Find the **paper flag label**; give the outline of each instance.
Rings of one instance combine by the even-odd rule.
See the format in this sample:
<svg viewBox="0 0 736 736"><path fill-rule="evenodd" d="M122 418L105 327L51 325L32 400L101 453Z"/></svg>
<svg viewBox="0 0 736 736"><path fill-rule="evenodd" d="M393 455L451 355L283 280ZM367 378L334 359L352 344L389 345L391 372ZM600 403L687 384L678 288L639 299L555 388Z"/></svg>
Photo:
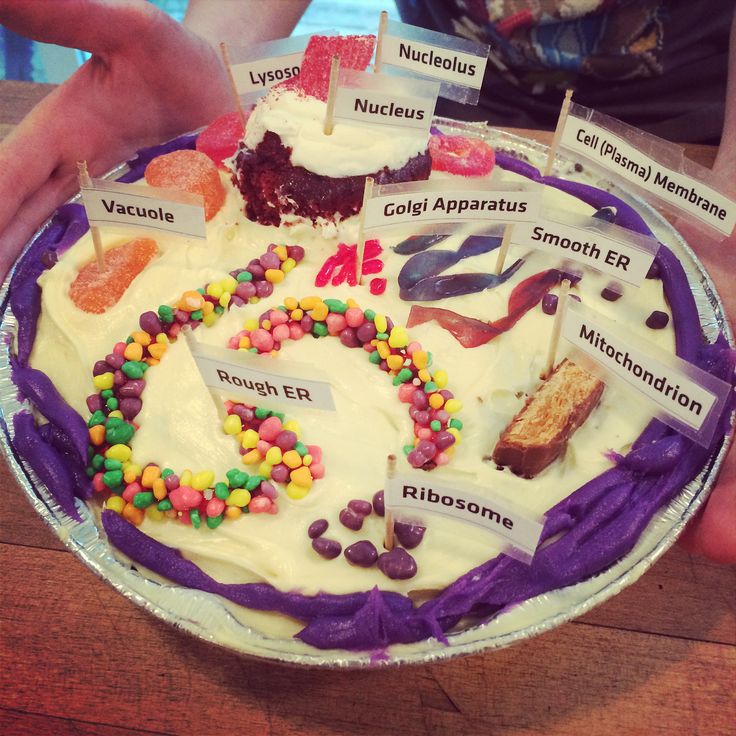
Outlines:
<svg viewBox="0 0 736 736"><path fill-rule="evenodd" d="M384 498L386 509L402 509L407 511L436 513L478 526L501 537L511 545L516 554L509 552L513 556L529 563L533 557L541 536L543 525L538 518L533 518L518 508L489 495L487 489L467 487L452 487L432 481L431 474L396 476L385 481Z"/></svg>
<svg viewBox="0 0 736 736"><path fill-rule="evenodd" d="M206 239L206 232L203 200L201 196L176 191L131 184L95 179L92 188L82 187L81 192L88 219L91 226L109 226L113 225L163 231L194 239Z"/></svg>
<svg viewBox="0 0 736 736"><path fill-rule="evenodd" d="M656 408L658 418L681 433L704 446L709 446L720 414L731 388L727 383L628 332L624 337L619 326L573 300L569 299L561 333L566 340L610 374L619 378L649 400Z"/></svg>
<svg viewBox="0 0 736 736"><path fill-rule="evenodd" d="M188 342L193 357L207 387L225 394L241 396L251 400L268 400L276 404L285 404L324 410L334 411L335 407L330 384L317 375L312 367L291 361L282 366L272 358L201 344L190 336Z"/></svg>

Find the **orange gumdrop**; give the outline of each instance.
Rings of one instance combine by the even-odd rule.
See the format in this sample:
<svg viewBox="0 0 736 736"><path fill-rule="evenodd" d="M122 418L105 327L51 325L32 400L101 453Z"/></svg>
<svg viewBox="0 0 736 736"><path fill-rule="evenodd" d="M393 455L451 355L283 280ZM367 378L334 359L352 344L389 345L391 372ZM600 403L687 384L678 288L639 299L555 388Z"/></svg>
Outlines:
<svg viewBox="0 0 736 736"><path fill-rule="evenodd" d="M149 238L138 238L105 251L105 271L101 273L96 260L86 265L80 270L70 288L70 298L77 307L88 313L101 314L118 302L133 280L159 252L156 242Z"/></svg>
<svg viewBox="0 0 736 736"><path fill-rule="evenodd" d="M205 218L208 222L217 213L224 203L226 193L216 166L212 160L204 153L194 150L185 149L172 152L154 158L146 167L145 178L148 184L152 186L189 192L202 195L204 199Z"/></svg>

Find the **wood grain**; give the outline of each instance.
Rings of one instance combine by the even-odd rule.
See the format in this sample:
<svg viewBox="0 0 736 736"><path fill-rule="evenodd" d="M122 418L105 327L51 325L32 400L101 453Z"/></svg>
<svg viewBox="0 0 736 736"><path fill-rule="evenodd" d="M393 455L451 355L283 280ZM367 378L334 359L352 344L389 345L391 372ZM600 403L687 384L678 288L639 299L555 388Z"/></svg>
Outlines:
<svg viewBox="0 0 736 736"><path fill-rule="evenodd" d="M733 682L736 671L736 569L717 566L673 547L641 580L579 620L514 647L433 665L353 672L287 668L239 656L190 637L139 609L84 567L31 510L4 462L0 462L0 699L0 733L10 736L49 734L61 736L134 736L140 734L299 734L453 734L727 734L736 720ZM0 82L0 137L51 89L43 85ZM712 162L713 149L694 150L702 163Z"/></svg>

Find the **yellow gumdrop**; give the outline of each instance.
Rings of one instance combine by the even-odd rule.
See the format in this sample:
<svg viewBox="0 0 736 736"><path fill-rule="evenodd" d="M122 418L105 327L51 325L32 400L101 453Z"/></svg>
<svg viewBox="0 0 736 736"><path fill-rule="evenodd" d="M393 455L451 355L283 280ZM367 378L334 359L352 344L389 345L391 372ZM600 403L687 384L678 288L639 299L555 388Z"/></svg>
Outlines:
<svg viewBox="0 0 736 736"><path fill-rule="evenodd" d="M272 466L271 464L264 460L258 467L257 474L265 478L269 478L271 474Z"/></svg>
<svg viewBox="0 0 736 736"><path fill-rule="evenodd" d="M288 254L287 247L283 245L278 245L272 250L278 256L279 260L283 262L288 258Z"/></svg>
<svg viewBox="0 0 736 736"><path fill-rule="evenodd" d="M159 478L154 481L152 489L155 498L160 501L167 497L167 491L164 478Z"/></svg>
<svg viewBox="0 0 736 736"><path fill-rule="evenodd" d="M157 508L156 505L152 504L146 508L146 516L150 519L154 521L161 521L164 517L164 513Z"/></svg>
<svg viewBox="0 0 736 736"><path fill-rule="evenodd" d="M207 315L213 312L215 308L214 302L210 301L205 301L202 308L203 315Z"/></svg>
<svg viewBox="0 0 736 736"><path fill-rule="evenodd" d="M266 453L265 460L272 466L281 463L282 459L282 450L277 446L272 446Z"/></svg>
<svg viewBox="0 0 736 736"><path fill-rule="evenodd" d="M180 475L180 486L191 486L192 478L192 474L191 470L187 469Z"/></svg>
<svg viewBox="0 0 736 736"><path fill-rule="evenodd" d="M426 368L427 364L427 359L428 357L426 351L418 350L413 352L412 356L412 360L416 368L420 370Z"/></svg>
<svg viewBox="0 0 736 736"><path fill-rule="evenodd" d="M142 471L140 465L133 463L124 463L123 468L124 475L123 477L126 484L132 483L133 482L140 478Z"/></svg>
<svg viewBox="0 0 736 736"><path fill-rule="evenodd" d="M448 382L448 376L446 371L442 370L437 370L432 378L439 389L443 389L447 386Z"/></svg>
<svg viewBox="0 0 736 736"><path fill-rule="evenodd" d="M207 285L206 294L216 299L219 299L223 292L223 288L221 282L214 281Z"/></svg>
<svg viewBox="0 0 736 736"><path fill-rule="evenodd" d="M445 403L444 397L438 393L434 393L429 396L428 402L431 408L436 409L440 409Z"/></svg>
<svg viewBox="0 0 736 736"><path fill-rule="evenodd" d="M319 303L315 305L311 311L311 317L316 321L324 321L329 313L329 308L324 302L320 301Z"/></svg>
<svg viewBox="0 0 736 736"><path fill-rule="evenodd" d="M115 444L108 448L105 453L105 457L109 459L116 460L122 463L126 462L130 459L132 452L131 448L127 445L123 444Z"/></svg>
<svg viewBox="0 0 736 736"><path fill-rule="evenodd" d="M311 454L307 453L302 457L302 461L303 465L308 467L312 464L313 460L313 458Z"/></svg>
<svg viewBox="0 0 736 736"><path fill-rule="evenodd" d="M242 462L247 465L258 463L262 462L262 457L260 452L254 448L245 453L242 457Z"/></svg>
<svg viewBox="0 0 736 736"><path fill-rule="evenodd" d="M299 305L303 310L307 311L312 309L316 304L321 302L321 298L317 296L307 296L309 297L304 297L299 301Z"/></svg>
<svg viewBox="0 0 736 736"><path fill-rule="evenodd" d="M398 371L402 368L404 360L403 356L394 354L391 354L386 358L387 364L390 370Z"/></svg>
<svg viewBox="0 0 736 736"><path fill-rule="evenodd" d="M385 341L379 341L376 345L377 351L382 359L387 359L391 354L391 349Z"/></svg>
<svg viewBox="0 0 736 736"><path fill-rule="evenodd" d="M148 346L148 351L151 357L160 360L163 356L167 350L167 344L163 343L156 342Z"/></svg>
<svg viewBox="0 0 736 736"><path fill-rule="evenodd" d="M156 465L148 465L143 470L141 477L141 485L145 488L152 488L155 480L160 477L161 469Z"/></svg>
<svg viewBox="0 0 736 736"><path fill-rule="evenodd" d="M135 342L145 347L151 344L152 340L151 335L147 332L141 330L131 333L131 336Z"/></svg>
<svg viewBox="0 0 736 736"><path fill-rule="evenodd" d="M283 282L285 277L285 273L280 269L266 269L265 273L265 277L266 281L276 284Z"/></svg>
<svg viewBox="0 0 736 736"><path fill-rule="evenodd" d="M305 497L309 492L310 488L301 486L293 482L291 482L287 485L286 492L289 497L294 500L299 500Z"/></svg>
<svg viewBox="0 0 736 736"><path fill-rule="evenodd" d="M290 450L285 453L283 453L282 462L290 468L293 469L300 467L302 464L302 458L296 450Z"/></svg>
<svg viewBox="0 0 736 736"><path fill-rule="evenodd" d="M223 429L226 434L231 435L239 434L242 430L242 420L237 414L230 414L225 419L223 423Z"/></svg>
<svg viewBox="0 0 736 736"><path fill-rule="evenodd" d="M431 374L428 369L424 368L418 371L418 377L424 384L432 380Z"/></svg>
<svg viewBox="0 0 736 736"><path fill-rule="evenodd" d="M232 490L226 501L227 506L245 507L250 503L251 497L251 493L246 489L241 488Z"/></svg>
<svg viewBox="0 0 736 736"><path fill-rule="evenodd" d="M461 410L462 404L460 400L454 398L448 400L445 404L445 410L451 413L455 413Z"/></svg>
<svg viewBox="0 0 736 736"><path fill-rule="evenodd" d="M284 305L290 312L298 308L299 304L298 300L294 297L288 297L284 299Z"/></svg>
<svg viewBox="0 0 736 736"><path fill-rule="evenodd" d="M233 276L229 275L221 281L224 291L230 294L234 293L238 285L238 281Z"/></svg>
<svg viewBox="0 0 736 736"><path fill-rule="evenodd" d="M245 321L244 325L244 329L251 332L259 328L258 320L255 318L250 318Z"/></svg>
<svg viewBox="0 0 736 736"><path fill-rule="evenodd" d="M301 438L301 431L299 423L295 420L289 420L283 424L282 429L294 432L297 436L297 440Z"/></svg>
<svg viewBox="0 0 736 736"><path fill-rule="evenodd" d="M293 320L295 321L299 321L303 318L304 314L304 310L300 308L295 308L297 309L292 310L290 315Z"/></svg>
<svg viewBox="0 0 736 736"><path fill-rule="evenodd" d="M203 491L213 486L215 479L215 473L211 470L205 470L194 475L190 486L196 490Z"/></svg>
<svg viewBox="0 0 736 736"><path fill-rule="evenodd" d="M291 481L302 487L309 489L311 487L313 480L310 470L307 466L302 465L302 466L291 471L290 476Z"/></svg>
<svg viewBox="0 0 736 736"><path fill-rule="evenodd" d="M447 433L448 432L454 436L456 441L455 444L460 444L461 440L461 435L460 431L456 428L455 427L451 427L447 429Z"/></svg>
<svg viewBox="0 0 736 736"><path fill-rule="evenodd" d="M253 429L248 429L243 433L242 446L245 449L250 449L255 448L260 438L257 431Z"/></svg>
<svg viewBox="0 0 736 736"><path fill-rule="evenodd" d="M190 290L183 293L177 305L178 308L184 311L191 312L201 309L204 302L204 297L196 291Z"/></svg>
<svg viewBox="0 0 736 736"><path fill-rule="evenodd" d="M202 321L205 326L210 327L214 325L217 322L218 316L216 313L212 312L211 313L204 315Z"/></svg>
<svg viewBox="0 0 736 736"><path fill-rule="evenodd" d="M281 264L281 269L284 273L288 273L296 267L297 263L293 258L289 257Z"/></svg>
<svg viewBox="0 0 736 736"><path fill-rule="evenodd" d="M121 515L126 503L122 496L112 495L114 496L109 497L105 503L105 507L112 510Z"/></svg>
<svg viewBox="0 0 736 736"><path fill-rule="evenodd" d="M225 509L225 517L231 520L238 518L242 515L242 509L236 506L230 506Z"/></svg>
<svg viewBox="0 0 736 736"><path fill-rule="evenodd" d="M399 348L406 347L409 343L409 338L405 328L398 326L394 326L391 331L388 341L389 345L394 348Z"/></svg>
<svg viewBox="0 0 736 736"><path fill-rule="evenodd" d="M223 308L227 308L231 300L231 295L229 292L225 291L220 297L218 301L219 305L223 307Z"/></svg>
<svg viewBox="0 0 736 736"><path fill-rule="evenodd" d="M114 384L114 374L111 372L106 372L93 377L93 383L96 389L100 391L112 389Z"/></svg>
<svg viewBox="0 0 736 736"><path fill-rule="evenodd" d="M387 328L387 319L385 315L380 314L376 314L374 318L374 324L376 328L379 333L385 333Z"/></svg>
<svg viewBox="0 0 736 736"><path fill-rule="evenodd" d="M163 333L159 333L156 337L156 343L161 344L167 345L169 344L169 340L167 334L162 332Z"/></svg>

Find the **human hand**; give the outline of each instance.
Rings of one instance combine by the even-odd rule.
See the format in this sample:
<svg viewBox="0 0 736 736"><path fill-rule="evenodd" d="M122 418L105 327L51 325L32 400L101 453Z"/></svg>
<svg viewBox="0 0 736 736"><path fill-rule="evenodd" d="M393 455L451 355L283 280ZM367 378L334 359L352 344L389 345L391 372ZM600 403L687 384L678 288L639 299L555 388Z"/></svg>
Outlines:
<svg viewBox="0 0 736 736"><path fill-rule="evenodd" d="M76 160L86 159L92 177L100 175L144 145L158 143L206 123L232 107L228 82L220 57L212 46L143 0L125 0L111 4L95 0L58 0L52 3L18 3L11 0L0 0L0 22L16 32L36 40L87 50L94 55L71 78L48 95L0 145L0 280L5 275L27 240L50 213L78 189Z"/></svg>

